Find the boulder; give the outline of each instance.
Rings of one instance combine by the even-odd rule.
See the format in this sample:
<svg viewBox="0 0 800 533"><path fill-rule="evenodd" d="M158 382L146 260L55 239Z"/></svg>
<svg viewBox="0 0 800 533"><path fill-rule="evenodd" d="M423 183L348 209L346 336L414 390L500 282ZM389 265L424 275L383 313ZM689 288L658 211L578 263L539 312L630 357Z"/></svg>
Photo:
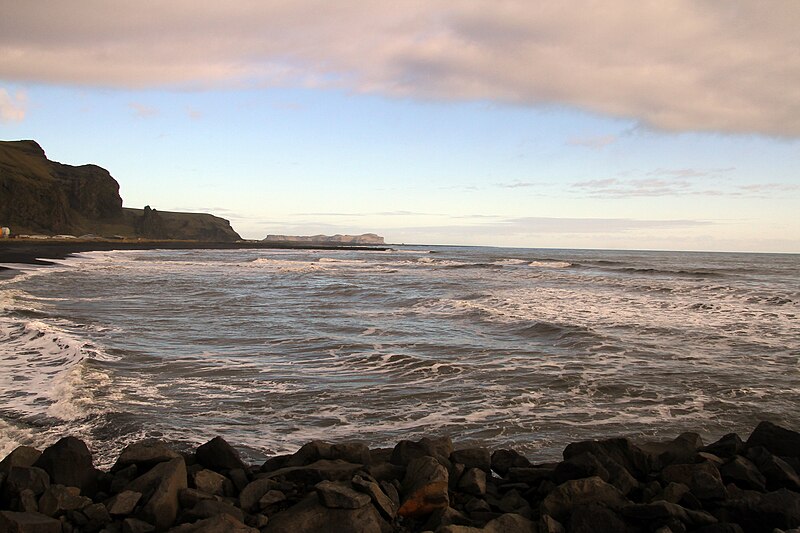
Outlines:
<svg viewBox="0 0 800 533"><path fill-rule="evenodd" d="M616 487L605 482L597 476L588 478L568 481L560 485L548 495L543 501L540 508L540 515L548 515L561 522L570 515L573 509L581 505L598 504L616 511L630 503Z"/></svg>
<svg viewBox="0 0 800 533"><path fill-rule="evenodd" d="M577 506L573 511L567 523L569 533L625 533L629 529L624 521L619 517L617 513L603 506L596 504Z"/></svg>
<svg viewBox="0 0 800 533"><path fill-rule="evenodd" d="M155 531L155 527L151 524L142 520L134 518L125 518L122 523L122 533L152 533Z"/></svg>
<svg viewBox="0 0 800 533"><path fill-rule="evenodd" d="M539 528L539 533L565 533L565 529L563 525L559 522L550 516L545 514L541 516L538 524Z"/></svg>
<svg viewBox="0 0 800 533"><path fill-rule="evenodd" d="M340 443L332 445L330 449L330 459L339 460L357 464L369 465L371 462L371 452L367 445L361 443L352 442L348 443Z"/></svg>
<svg viewBox="0 0 800 533"><path fill-rule="evenodd" d="M453 451L453 444L449 437L432 438L424 437L418 441L402 440L397 444L393 450L391 458L391 463L398 465L406 466L415 459L426 457L432 457L448 469L451 465L449 457Z"/></svg>
<svg viewBox="0 0 800 533"><path fill-rule="evenodd" d="M751 434L746 443L746 448L752 448L756 446L762 446L777 456L800 457L800 433L784 428L767 421L764 421L759 423Z"/></svg>
<svg viewBox="0 0 800 533"><path fill-rule="evenodd" d="M458 489L463 492L475 496L482 496L486 494L487 487L486 472L481 469L472 467L466 470L458 482Z"/></svg>
<svg viewBox="0 0 800 533"><path fill-rule="evenodd" d="M663 442L649 442L638 446L647 456L652 470L659 470L668 465L678 463L692 463L697 452L704 446L702 439L697 433L688 432L680 435L671 441Z"/></svg>
<svg viewBox="0 0 800 533"><path fill-rule="evenodd" d="M437 529L435 533L537 533L537 527L535 523L524 517L516 514L507 513L491 520L482 528L472 527L464 525L447 525Z"/></svg>
<svg viewBox="0 0 800 533"><path fill-rule="evenodd" d="M85 526L84 529L88 531L97 531L101 529L105 526L111 523L112 519L104 505L100 503L96 503L84 507L80 512L89 520Z"/></svg>
<svg viewBox="0 0 800 533"><path fill-rule="evenodd" d="M584 453L590 452L602 462L604 458L612 460L626 470L636 479L642 479L650 470L649 460L647 455L625 438L615 438L597 441L584 441L570 444L564 449L563 456L565 460Z"/></svg>
<svg viewBox="0 0 800 533"><path fill-rule="evenodd" d="M784 489L767 493L761 493L754 491L736 489L730 491L728 500L724 502L723 507L726 510L728 521L739 524L746 532L765 533L771 533L777 528L782 530L796 528L800 525L800 494Z"/></svg>
<svg viewBox="0 0 800 533"><path fill-rule="evenodd" d="M330 481L322 481L315 486L319 502L326 507L336 509L357 509L370 503L371 499L369 495L354 490L344 484Z"/></svg>
<svg viewBox="0 0 800 533"><path fill-rule="evenodd" d="M314 485L324 480L335 481L349 481L355 473L362 469L362 465L347 462L339 460L324 460L324 459L304 466L288 467L263 474L262 475L269 479L282 479L290 482L308 485Z"/></svg>
<svg viewBox="0 0 800 533"><path fill-rule="evenodd" d="M41 495L50 485L50 477L46 471L37 467L32 467L12 466L3 484L3 491L4 499L7 500L20 494L23 490L28 489L32 490L35 495Z"/></svg>
<svg viewBox="0 0 800 533"><path fill-rule="evenodd" d="M81 509L93 503L91 499L80 495L80 490L76 487L68 487L56 484L47 488L39 499L39 512L51 517L56 517L69 511Z"/></svg>
<svg viewBox="0 0 800 533"><path fill-rule="evenodd" d="M247 467L240 457L237 451L232 447L221 437L217 436L210 441L198 447L196 451L196 456L197 462L208 468L217 471L221 471L235 469L246 469Z"/></svg>
<svg viewBox="0 0 800 533"><path fill-rule="evenodd" d="M510 467L505 475L508 480L519 483L524 483L533 486L537 486L544 480L553 480L555 476L555 468L538 466L534 467Z"/></svg>
<svg viewBox="0 0 800 533"><path fill-rule="evenodd" d="M7 455L0 463L0 474L8 475L12 466L32 467L41 455L40 451L32 447L24 446L19 446Z"/></svg>
<svg viewBox="0 0 800 533"><path fill-rule="evenodd" d="M371 499L373 504L384 517L390 521L394 519L397 513L398 506L396 502L382 490L380 486L377 482L365 479L357 474L352 480L352 484L354 488L368 495Z"/></svg>
<svg viewBox="0 0 800 533"><path fill-rule="evenodd" d="M450 460L454 463L463 464L467 469L472 468L478 468L487 473L491 472L492 465L491 460L491 455L488 448L473 448L461 449L453 451L450 456Z"/></svg>
<svg viewBox="0 0 800 533"><path fill-rule="evenodd" d="M244 521L244 512L229 502L211 499L198 501L192 508L184 512L181 516L181 522L192 522L225 514L230 516L241 522Z"/></svg>
<svg viewBox="0 0 800 533"><path fill-rule="evenodd" d="M61 522L43 514L35 512L22 512L0 511L0 531L11 533L61 533L62 529Z"/></svg>
<svg viewBox="0 0 800 533"><path fill-rule="evenodd" d="M406 517L425 517L437 509L445 508L449 505L448 484L448 470L443 466L434 457L424 456L410 461L400 490L404 500L398 511L398 515Z"/></svg>
<svg viewBox="0 0 800 533"><path fill-rule="evenodd" d="M258 506L259 510L265 510L274 505L278 504L287 500L287 498L284 492L277 490L268 490L258 501Z"/></svg>
<svg viewBox="0 0 800 533"><path fill-rule="evenodd" d="M308 465L320 460L328 460L332 459L331 452L332 444L322 441L316 440L305 444L293 454L285 461L285 466L303 466Z"/></svg>
<svg viewBox="0 0 800 533"><path fill-rule="evenodd" d="M377 511L371 504L355 509L332 509L320 504L316 494L312 494L297 504L272 516L263 532L268 533L313 533L324 532L381 533L389 529L387 525L380 517Z"/></svg>
<svg viewBox="0 0 800 533"><path fill-rule="evenodd" d="M661 473L661 479L666 483L673 482L682 483L688 486L694 496L701 500L723 499L725 496L725 488L718 470L711 462L704 462L695 464L677 464L671 465L663 469Z"/></svg>
<svg viewBox="0 0 800 533"><path fill-rule="evenodd" d="M747 457L751 460L766 479L766 486L767 490L777 490L781 488L785 488L796 491L800 491L800 478L794 468L787 462L771 453L765 447L757 446L747 450Z"/></svg>
<svg viewBox="0 0 800 533"><path fill-rule="evenodd" d="M558 485L569 480L585 478L595 476L599 477L604 481L608 482L609 478L609 472L592 452L585 452L571 457L558 464L553 472L553 479Z"/></svg>
<svg viewBox="0 0 800 533"><path fill-rule="evenodd" d="M24 512L39 512L39 507L36 495L34 493L31 489L26 489L21 491L18 497L18 510Z"/></svg>
<svg viewBox="0 0 800 533"><path fill-rule="evenodd" d="M65 437L43 451L41 456L36 461L35 466L43 469L49 474L51 483L79 487L83 494L91 496L96 492L98 473L94 468L91 452L83 441L74 437Z"/></svg>
<svg viewBox="0 0 800 533"><path fill-rule="evenodd" d="M733 483L744 489L762 491L766 491L766 478L752 462L741 456L736 456L720 467L719 472L724 483Z"/></svg>
<svg viewBox="0 0 800 533"><path fill-rule="evenodd" d="M528 468L533 466L529 460L514 450L506 449L501 449L493 452L491 456L491 468L501 476L505 476L512 467Z"/></svg>
<svg viewBox="0 0 800 533"><path fill-rule="evenodd" d="M132 514L135 508L143 495L139 492L127 490L114 496L104 503L110 515L115 516L126 516Z"/></svg>
<svg viewBox="0 0 800 533"><path fill-rule="evenodd" d="M646 504L632 504L622 509L622 515L636 521L658 525L662 525L672 519L678 520L686 525L694 528L716 523L718 522L717 518L706 512L687 509L679 505L661 500Z"/></svg>
<svg viewBox="0 0 800 533"><path fill-rule="evenodd" d="M259 533L259 530L248 526L241 521L227 514L222 514L201 520L188 524L184 524L169 530L169 533Z"/></svg>
<svg viewBox="0 0 800 533"><path fill-rule="evenodd" d="M156 440L147 440L134 443L129 445L123 449L110 472L117 472L131 465L137 465L142 472L145 471L159 463L180 457L178 453L169 448L166 443Z"/></svg>
<svg viewBox="0 0 800 533"><path fill-rule="evenodd" d="M256 512L259 508L259 500L269 491L273 489L277 486L277 482L269 478L261 478L255 480L247 485L241 492L239 496L240 507L247 512Z"/></svg>
<svg viewBox="0 0 800 533"><path fill-rule="evenodd" d="M165 529L172 525L177 517L179 506L179 494L182 489L187 489L187 477L186 466L183 458L178 458L160 463L143 475L135 479L128 485L127 490L141 493L145 502L142 511L142 515L147 522L155 525L157 529Z"/></svg>
<svg viewBox="0 0 800 533"><path fill-rule="evenodd" d="M735 433L729 433L720 438L719 440L701 449L701 451L714 454L715 455L722 458L731 458L741 453L744 449L744 444L739 436Z"/></svg>
<svg viewBox="0 0 800 533"><path fill-rule="evenodd" d="M196 488L201 491L214 495L224 496L233 494L234 489L232 481L226 477L218 473L208 469L202 469L192 474L192 480Z"/></svg>

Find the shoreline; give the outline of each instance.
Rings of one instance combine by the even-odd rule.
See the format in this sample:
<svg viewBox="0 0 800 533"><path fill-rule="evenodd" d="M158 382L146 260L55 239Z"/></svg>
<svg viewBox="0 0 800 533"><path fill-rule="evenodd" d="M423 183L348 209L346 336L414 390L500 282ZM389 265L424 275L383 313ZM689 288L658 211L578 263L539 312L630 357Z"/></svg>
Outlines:
<svg viewBox="0 0 800 533"><path fill-rule="evenodd" d="M90 450L77 438L67 436L43 451L21 445L0 462L0 531L176 532L235 531L241 533L298 533L319 531L475 533L654 532L769 532L792 530L800 525L800 433L762 421L745 440L731 433L706 446L696 433L683 433L673 440L636 444L625 438L573 442L563 450L563 461L536 464L512 449L457 448L448 437L427 436L418 441L401 440L392 448L371 448L359 441L309 442L292 454L271 457L259 465L246 465L235 448L218 436L190 451L179 453L162 441L148 440L128 445L108 471L96 470Z"/></svg>
<svg viewBox="0 0 800 533"><path fill-rule="evenodd" d="M12 278L15 270L7 265L12 264L45 266L54 264L51 259L62 260L74 254L95 251L134 250L181 250L254 249L277 250L334 250L357 251L384 251L391 250L392 246L365 246L264 242L219 242L160 240L83 240L68 240L22 239L0 239L0 280L11 271Z"/></svg>

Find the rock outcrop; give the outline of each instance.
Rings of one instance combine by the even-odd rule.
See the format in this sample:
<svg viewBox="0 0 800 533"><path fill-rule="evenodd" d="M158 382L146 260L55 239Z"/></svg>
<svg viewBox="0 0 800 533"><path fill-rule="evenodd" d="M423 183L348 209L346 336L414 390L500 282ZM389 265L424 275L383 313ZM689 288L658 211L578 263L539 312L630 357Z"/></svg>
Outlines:
<svg viewBox="0 0 800 533"><path fill-rule="evenodd" d="M560 463L534 464L512 450L489 451L483 448L454 449L449 438L424 438L418 441L403 440L392 449L370 449L359 443L310 442L293 454L271 458L259 466L246 466L234 448L218 436L190 453L176 454L163 443L150 441L128 446L110 472L95 471L86 445L74 438L63 439L40 454L35 449L20 447L0 463L0 531L105 532L238 532L243 533L343 531L378 533L432 531L436 533L705 532L758 532L795 531L800 527L800 488L797 475L800 433L770 424L761 424L745 443L733 433L706 447L697 435L686 433L671 441L641 444L618 438L569 444ZM89 495L80 486L98 487Z"/></svg>
<svg viewBox="0 0 800 533"><path fill-rule="evenodd" d="M344 235L338 234L330 236L323 235L303 236L275 235L268 235L262 242L289 243L325 244L336 245L385 245L384 238L372 233L357 235Z"/></svg>
<svg viewBox="0 0 800 533"><path fill-rule="evenodd" d="M144 210L124 208L117 181L104 169L93 164L73 166L50 161L43 150L34 140L19 141L0 141L0 226L10 227L12 235L32 234L81 236L87 234L136 238L213 241L218 242L231 242L241 239L226 220L207 214L157 212L148 208Z"/></svg>

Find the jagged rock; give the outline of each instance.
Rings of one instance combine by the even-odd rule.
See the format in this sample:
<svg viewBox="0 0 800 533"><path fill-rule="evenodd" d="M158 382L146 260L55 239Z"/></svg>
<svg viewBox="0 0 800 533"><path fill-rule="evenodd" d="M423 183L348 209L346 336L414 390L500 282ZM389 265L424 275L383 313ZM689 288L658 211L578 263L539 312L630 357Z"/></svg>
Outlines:
<svg viewBox="0 0 800 533"><path fill-rule="evenodd" d="M126 516L131 514L143 495L139 492L127 490L114 496L105 503L105 504L110 515L115 516Z"/></svg>
<svg viewBox="0 0 800 533"><path fill-rule="evenodd" d="M329 508L340 509L357 509L369 503L371 499L368 495L354 490L342 484L330 481L322 481L315 486L319 501L325 506Z"/></svg>
<svg viewBox="0 0 800 533"><path fill-rule="evenodd" d="M316 492L295 505L271 517L263 533L306 533L331 532L372 533L382 533L388 526L380 517L376 509L371 505L366 505L357 509L334 509L328 508L319 503Z"/></svg>
<svg viewBox="0 0 800 533"><path fill-rule="evenodd" d="M151 524L142 520L134 518L125 518L122 523L122 533L152 533L155 531L155 527Z"/></svg>
<svg viewBox="0 0 800 533"><path fill-rule="evenodd" d="M561 522L566 518L575 507L596 503L617 511L629 503L623 494L615 487L605 482L597 476L584 479L570 480L560 485L545 498L541 505L541 514L546 514Z"/></svg>
<svg viewBox="0 0 800 533"><path fill-rule="evenodd" d="M184 524L169 530L169 533L259 533L258 529L252 528L246 525L239 520L228 514L221 514L189 524Z"/></svg>
<svg viewBox="0 0 800 533"><path fill-rule="evenodd" d="M688 463L693 462L694 457L703 446L703 441L697 433L688 432L680 435L672 441L664 442L649 442L638 446L648 457L650 463L651 469L659 470L668 465L679 463Z"/></svg>
<svg viewBox="0 0 800 533"><path fill-rule="evenodd" d="M79 487L82 493L91 496L96 492L98 472L94 468L91 452L83 441L74 437L65 437L43 451L42 454L36 462L35 466L43 469L49 474L51 483Z"/></svg>
<svg viewBox="0 0 800 533"><path fill-rule="evenodd" d="M88 523L85 525L85 529L89 531L97 531L101 529L112 521L111 517L103 504L99 503L95 503L82 508L80 512L88 519Z"/></svg>
<svg viewBox="0 0 800 533"><path fill-rule="evenodd" d="M203 500L199 501L190 509L184 512L181 518L181 522L194 522L198 520L209 518L222 514L226 514L241 522L245 521L243 511L227 501L219 501L213 500Z"/></svg>
<svg viewBox="0 0 800 533"><path fill-rule="evenodd" d="M264 462L260 468L260 472L269 472L291 466L299 466L289 464L293 456L294 455L288 454L271 457Z"/></svg>
<svg viewBox="0 0 800 533"><path fill-rule="evenodd" d="M92 504L92 499L80 495L80 489L76 487L67 487L63 485L55 484L47 488L42 495L39 501L39 511L48 516L55 517L68 511L80 509Z"/></svg>
<svg viewBox="0 0 800 533"><path fill-rule="evenodd" d="M253 481L244 488L239 495L240 507L247 512L253 512L259 510L259 500L269 491L276 488L277 483L273 479L267 478L261 478Z"/></svg>
<svg viewBox="0 0 800 533"><path fill-rule="evenodd" d="M377 509L381 512L383 516L389 520L393 520L396 516L398 507L396 503L381 489L380 485L376 482L365 479L357 475L352 478L352 484L354 488L368 495Z"/></svg>
<svg viewBox="0 0 800 533"><path fill-rule="evenodd" d="M337 459L352 463L367 465L371 464L371 452L367 445L360 443L340 443L332 445L330 449L330 459Z"/></svg>
<svg viewBox="0 0 800 533"><path fill-rule="evenodd" d="M487 448L468 448L453 451L450 456L450 460L454 463L463 464L467 469L472 468L478 468L489 474L492 468L491 455Z"/></svg>
<svg viewBox="0 0 800 533"><path fill-rule="evenodd" d="M476 496L482 496L486 494L487 486L486 473L484 470L477 468L469 468L461 477L458 483L458 489L468 494Z"/></svg>
<svg viewBox="0 0 800 533"><path fill-rule="evenodd" d="M449 437L432 438L424 437L418 441L402 440L394 447L391 458L391 463L404 466L408 466L413 460L424 457L432 457L448 469L451 465L449 457L453 451L453 444Z"/></svg>
<svg viewBox="0 0 800 533"><path fill-rule="evenodd" d="M722 458L731 458L741 453L744 449L744 444L739 436L735 433L729 433L720 438L719 440L701 449L701 451L711 453Z"/></svg>
<svg viewBox="0 0 800 533"><path fill-rule="evenodd" d="M766 486L767 490L777 490L781 488L785 488L796 491L800 491L800 478L793 467L785 461L769 452L765 447L757 446L747 450L747 457L751 460L766 479Z"/></svg>
<svg viewBox="0 0 800 533"><path fill-rule="evenodd" d="M433 457L423 456L409 462L401 490L403 497L403 502L398 511L398 515L406 517L421 517L426 516L437 509L445 508L449 505L448 486L448 470Z"/></svg>
<svg viewBox="0 0 800 533"><path fill-rule="evenodd" d="M586 441L569 444L562 453L565 460L584 453L590 452L602 462L604 457L612 460L626 470L636 479L640 479L649 472L649 461L647 455L625 438L616 438L597 441Z"/></svg>
<svg viewBox="0 0 800 533"><path fill-rule="evenodd" d="M178 453L169 448L165 442L154 440L146 440L131 444L123 449L110 472L117 472L126 468L131 465L135 465L144 471L159 463L180 457Z"/></svg>
<svg viewBox="0 0 800 533"><path fill-rule="evenodd" d="M728 498L722 506L727 512L727 521L739 524L746 532L765 533L772 533L775 528L788 529L800 526L800 494L784 489L767 493L738 489L734 487L729 491Z"/></svg>
<svg viewBox="0 0 800 533"><path fill-rule="evenodd" d="M198 447L196 451L196 456L197 462L208 468L217 471L236 469L245 469L247 468L241 459L237 451L221 437L217 436L210 441Z"/></svg>
<svg viewBox="0 0 800 533"><path fill-rule="evenodd" d="M491 468L501 476L505 476L512 467L526 468L533 467L529 460L514 450L506 449L501 449L492 453L491 458Z"/></svg>
<svg viewBox="0 0 800 533"><path fill-rule="evenodd" d="M209 494L223 496L233 494L233 483L228 478L209 469L203 469L196 472L192 475L192 481L197 489Z"/></svg>
<svg viewBox="0 0 800 533"><path fill-rule="evenodd" d="M696 527L717 523L719 521L714 516L706 512L687 509L679 505L661 500L646 504L632 504L622 509L622 514L627 517L642 522L663 524L665 520L672 519L678 520L689 526Z"/></svg>
<svg viewBox="0 0 800 533"><path fill-rule="evenodd" d="M276 479L280 478L291 482L312 485L324 480L335 481L349 481L357 471L361 470L362 465L350 463L339 460L326 460L322 459L305 466L288 467L263 474L268 478Z"/></svg>
<svg viewBox="0 0 800 533"><path fill-rule="evenodd" d="M111 493L113 494L121 492L131 481L140 475L140 471L136 464L130 464L114 473L109 488Z"/></svg>
<svg viewBox="0 0 800 533"><path fill-rule="evenodd" d="M752 448L756 446L762 446L777 456L800 457L800 433L784 428L767 421L764 421L759 423L751 434L746 443L746 448Z"/></svg>
<svg viewBox="0 0 800 533"><path fill-rule="evenodd" d="M183 458L177 458L169 461L160 463L144 474L134 480L128 485L127 490L142 493L145 503L142 510L142 514L145 520L155 525L157 529L165 529L172 525L177 517L179 505L179 490L187 488L187 477L186 466Z"/></svg>
<svg viewBox="0 0 800 533"><path fill-rule="evenodd" d="M708 462L694 464L677 464L671 465L663 469L661 473L661 479L665 482L670 482L683 483L689 487L693 495L702 500L721 499L725 497L725 489L718 469L712 464Z"/></svg>
<svg viewBox="0 0 800 533"><path fill-rule="evenodd" d="M599 477L604 481L608 482L609 478L609 473L595 455L590 452L585 452L571 457L563 461L557 465L553 473L553 479L558 485L569 480L585 478L595 476Z"/></svg>
<svg viewBox="0 0 800 533"><path fill-rule="evenodd" d="M12 466L3 485L3 493L6 499L10 497L16 496L26 489L32 490L37 496L43 493L50 485L50 477L46 471L37 467L30 467Z"/></svg>
<svg viewBox="0 0 800 533"><path fill-rule="evenodd" d="M0 531L11 533L62 533L62 529L61 522L40 513L32 512L22 512L0 511Z"/></svg>
<svg viewBox="0 0 800 533"><path fill-rule="evenodd" d="M8 475L12 466L27 467L33 466L41 455L40 451L32 447L24 446L19 446L7 455L0 463L0 474Z"/></svg>
<svg viewBox="0 0 800 533"><path fill-rule="evenodd" d="M734 458L720 467L719 472L724 483L734 483L738 486L744 489L757 490L762 492L766 490L766 478L752 462L741 456L735 456Z"/></svg>

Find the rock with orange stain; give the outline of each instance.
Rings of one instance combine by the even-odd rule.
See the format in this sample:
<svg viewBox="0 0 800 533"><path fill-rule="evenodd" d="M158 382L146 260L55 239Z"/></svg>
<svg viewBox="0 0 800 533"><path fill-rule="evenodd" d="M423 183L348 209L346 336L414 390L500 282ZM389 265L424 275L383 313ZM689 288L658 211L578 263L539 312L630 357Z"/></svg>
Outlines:
<svg viewBox="0 0 800 533"><path fill-rule="evenodd" d="M426 456L412 460L408 465L405 477L402 484L401 491L403 498L403 502L397 514L406 517L424 517L436 510L449 507L448 482L448 470L434 458Z"/></svg>

